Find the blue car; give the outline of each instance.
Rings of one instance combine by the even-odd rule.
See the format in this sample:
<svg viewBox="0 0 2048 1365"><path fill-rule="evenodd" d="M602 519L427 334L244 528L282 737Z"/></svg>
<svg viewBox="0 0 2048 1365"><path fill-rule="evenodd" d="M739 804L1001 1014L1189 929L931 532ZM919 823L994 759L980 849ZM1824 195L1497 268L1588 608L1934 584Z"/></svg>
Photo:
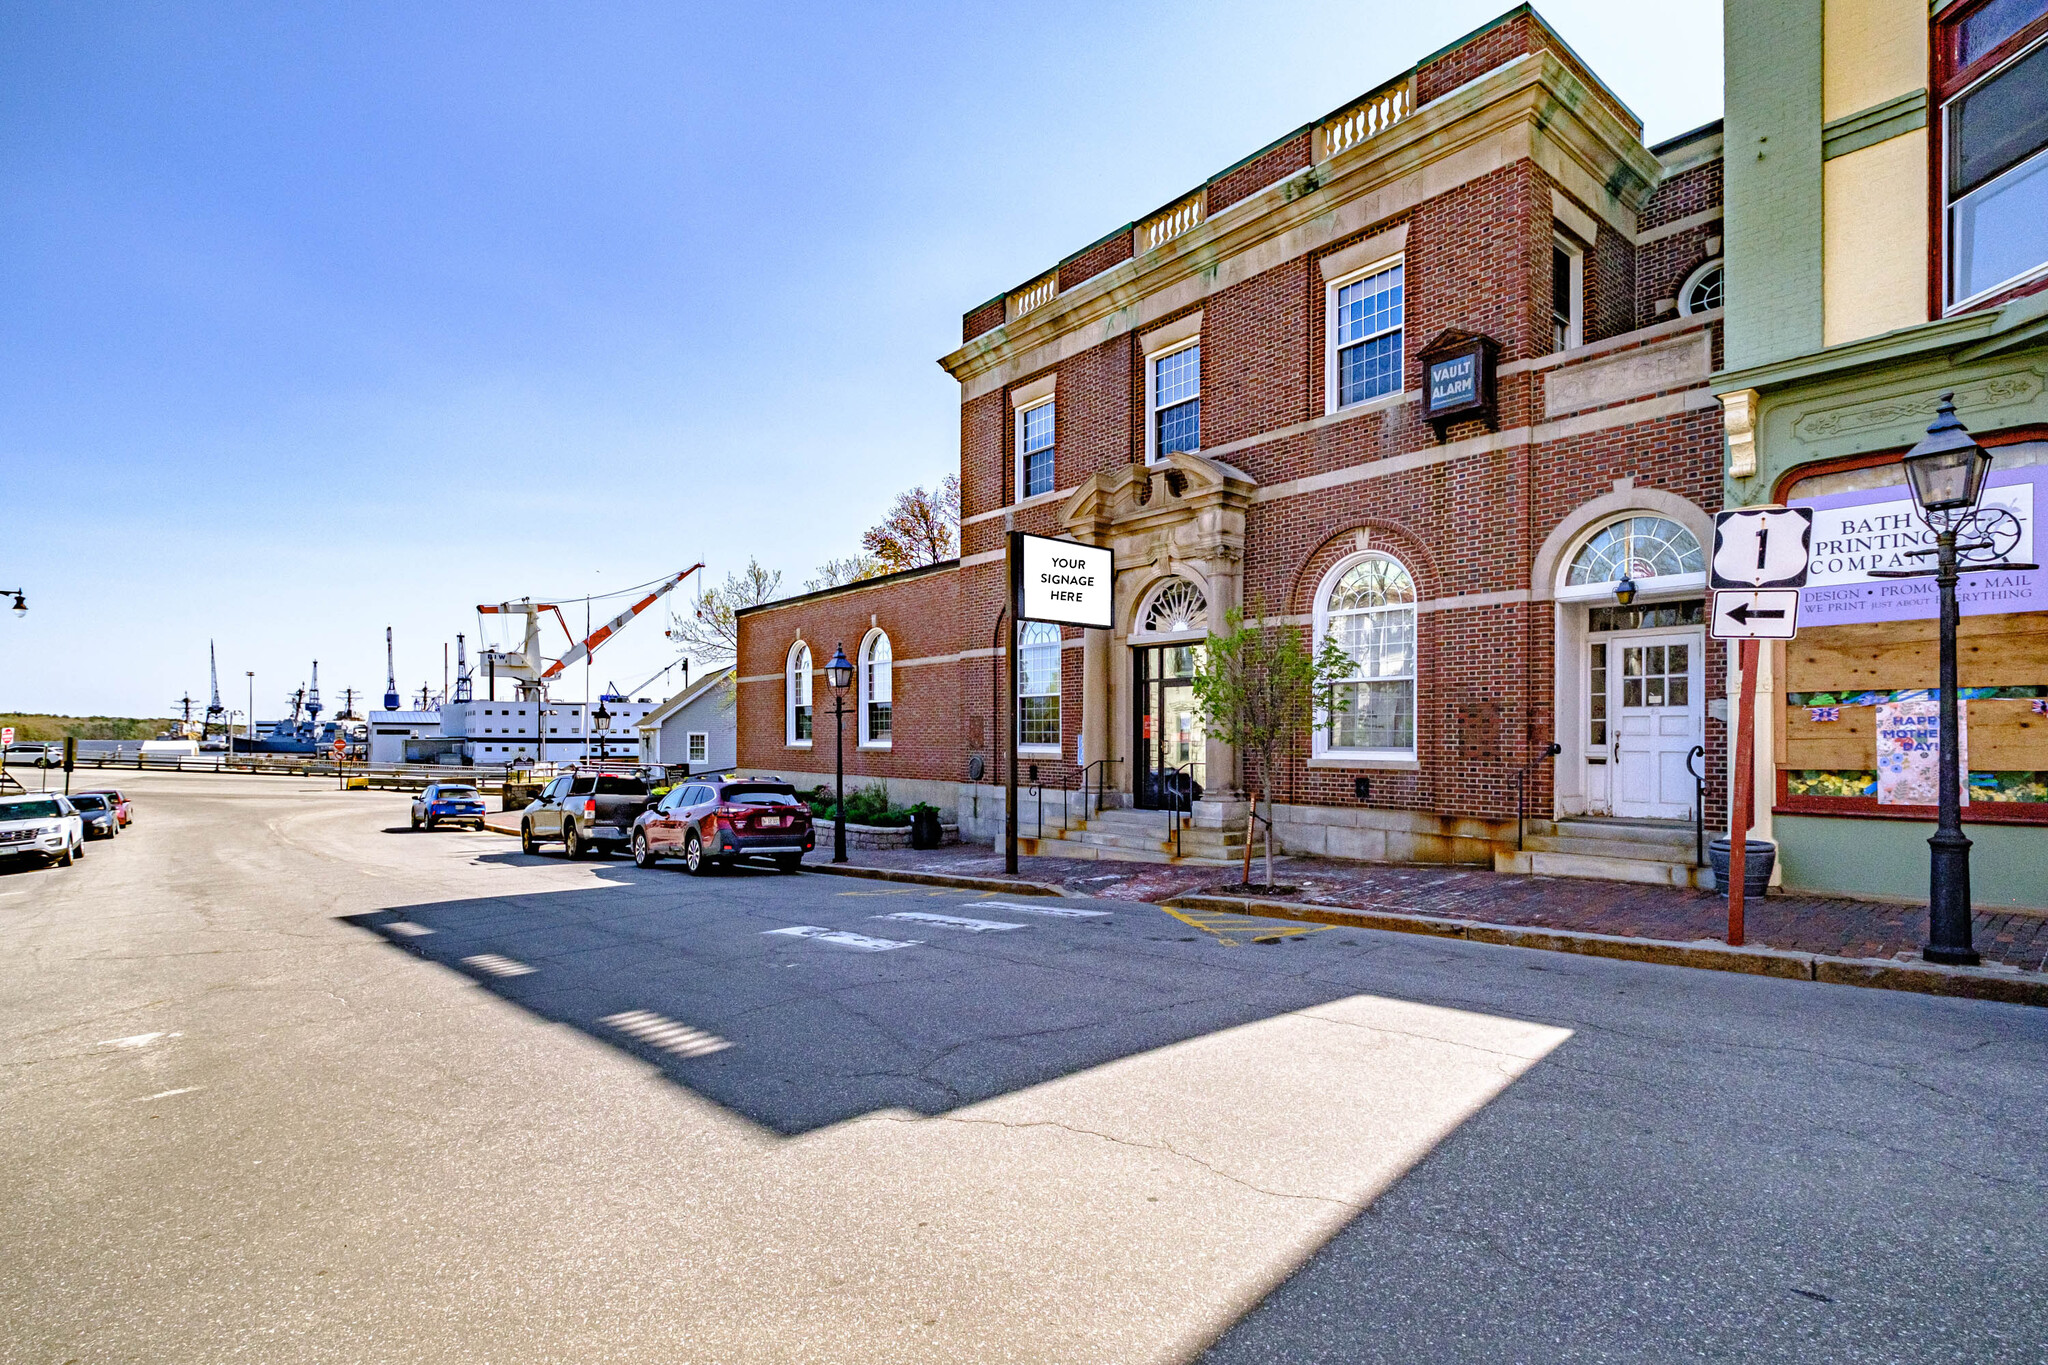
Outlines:
<svg viewBox="0 0 2048 1365"><path fill-rule="evenodd" d="M432 830L443 824L466 825L478 829L482 828L486 811L482 794L472 785L439 783L428 785L411 805L411 828Z"/></svg>

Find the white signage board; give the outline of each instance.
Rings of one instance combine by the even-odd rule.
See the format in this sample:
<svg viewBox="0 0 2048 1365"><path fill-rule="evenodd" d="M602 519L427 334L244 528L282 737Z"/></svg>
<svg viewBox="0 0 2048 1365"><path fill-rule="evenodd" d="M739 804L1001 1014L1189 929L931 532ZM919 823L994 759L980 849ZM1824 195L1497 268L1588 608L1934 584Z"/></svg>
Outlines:
<svg viewBox="0 0 2048 1365"><path fill-rule="evenodd" d="M1731 588L1799 587L1805 583L1808 570L1814 514L1810 508L1774 508L1720 512L1716 516L1710 585L1715 589Z"/></svg>
<svg viewBox="0 0 2048 1365"><path fill-rule="evenodd" d="M1933 568L1933 557L1908 553L1934 547L1934 534L1919 517L1908 487L1902 484L1819 497L1808 502L1815 515L1810 574L1804 585L1802 604L1809 627L1864 622L1927 619L1938 617L1938 592L1931 578L1889 580L1872 577L1875 570ZM1994 472L1981 500L1992 548L1965 562L2036 561L2036 507L2048 507L2048 465ZM2048 570L1965 573L1957 591L1963 616L2048 610Z"/></svg>
<svg viewBox="0 0 2048 1365"><path fill-rule="evenodd" d="M1023 534L1016 537L1022 562L1018 619L1107 629L1113 625L1113 551L1058 539Z"/></svg>
<svg viewBox="0 0 2048 1365"><path fill-rule="evenodd" d="M1717 590L1712 595L1710 634L1713 639L1792 639L1796 634L1800 590L1796 588Z"/></svg>

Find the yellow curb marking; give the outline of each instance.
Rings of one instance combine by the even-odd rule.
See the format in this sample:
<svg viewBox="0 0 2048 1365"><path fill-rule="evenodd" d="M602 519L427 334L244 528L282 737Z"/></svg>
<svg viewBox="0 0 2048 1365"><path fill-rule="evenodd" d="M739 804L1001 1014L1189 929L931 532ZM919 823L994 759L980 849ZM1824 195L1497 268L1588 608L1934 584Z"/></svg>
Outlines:
<svg viewBox="0 0 2048 1365"><path fill-rule="evenodd" d="M1160 906L1165 913L1192 927L1214 935L1226 946L1241 946L1240 939L1248 939L1254 942L1276 942L1282 939L1325 931L1338 926L1296 923L1232 913L1195 910L1182 910Z"/></svg>

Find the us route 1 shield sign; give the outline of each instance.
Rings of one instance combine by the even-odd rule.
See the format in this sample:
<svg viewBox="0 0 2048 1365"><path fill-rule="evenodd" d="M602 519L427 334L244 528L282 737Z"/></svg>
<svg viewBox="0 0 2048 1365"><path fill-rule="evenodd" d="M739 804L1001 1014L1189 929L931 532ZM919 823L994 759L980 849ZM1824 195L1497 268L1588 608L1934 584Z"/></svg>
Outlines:
<svg viewBox="0 0 2048 1365"><path fill-rule="evenodd" d="M1716 589L1800 587L1806 583L1810 554L1813 514L1810 508L1764 508L1720 512L1715 517L1715 541L1711 560L1710 586Z"/></svg>
<svg viewBox="0 0 2048 1365"><path fill-rule="evenodd" d="M1064 540L1019 533L1016 537L1021 562L1017 619L1106 629L1113 624L1113 551Z"/></svg>
<svg viewBox="0 0 2048 1365"><path fill-rule="evenodd" d="M1792 639L1796 633L1800 591L1796 588L1716 590L1712 596L1710 635L1716 639Z"/></svg>

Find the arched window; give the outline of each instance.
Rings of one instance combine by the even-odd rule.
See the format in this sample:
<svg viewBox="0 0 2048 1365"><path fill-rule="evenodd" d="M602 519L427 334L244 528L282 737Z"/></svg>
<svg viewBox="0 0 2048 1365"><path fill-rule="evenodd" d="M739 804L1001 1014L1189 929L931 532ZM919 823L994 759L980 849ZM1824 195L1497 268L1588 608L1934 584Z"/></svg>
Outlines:
<svg viewBox="0 0 2048 1365"><path fill-rule="evenodd" d="M1203 629L1206 625L1207 605L1205 596L1197 586L1183 578L1171 578L1155 590L1139 617L1139 630L1147 634L1176 634Z"/></svg>
<svg viewBox="0 0 2048 1365"><path fill-rule="evenodd" d="M812 699L813 675L811 654L807 644L800 641L790 650L786 670L786 743L808 745L813 739L813 710Z"/></svg>
<svg viewBox="0 0 2048 1365"><path fill-rule="evenodd" d="M1679 309L1682 315L1690 315L1721 307L1724 301L1725 283L1725 268L1722 260L1713 260L1700 267L1689 276L1679 293Z"/></svg>
<svg viewBox="0 0 2048 1365"><path fill-rule="evenodd" d="M1354 664L1351 678L1336 685L1330 711L1316 737L1316 752L1411 760L1415 756L1416 674L1416 593L1411 573L1397 561L1382 553L1370 552L1340 564L1326 580L1316 606L1316 648L1331 640Z"/></svg>
<svg viewBox="0 0 2048 1365"><path fill-rule="evenodd" d="M860 706L860 744L885 746L891 743L893 720L893 657L889 639L884 632L873 631L863 644L859 668Z"/></svg>
<svg viewBox="0 0 2048 1365"><path fill-rule="evenodd" d="M1021 748L1059 750L1061 743L1061 635L1057 625L1031 621L1022 627L1018 659L1018 740Z"/></svg>
<svg viewBox="0 0 2048 1365"><path fill-rule="evenodd" d="M1573 558L1567 577L1567 587L1598 586L1617 582L1625 575L1641 587L1654 580L1703 575L1704 560L1699 542L1691 531L1671 519L1652 515L1634 515L1609 524L1590 538Z"/></svg>

